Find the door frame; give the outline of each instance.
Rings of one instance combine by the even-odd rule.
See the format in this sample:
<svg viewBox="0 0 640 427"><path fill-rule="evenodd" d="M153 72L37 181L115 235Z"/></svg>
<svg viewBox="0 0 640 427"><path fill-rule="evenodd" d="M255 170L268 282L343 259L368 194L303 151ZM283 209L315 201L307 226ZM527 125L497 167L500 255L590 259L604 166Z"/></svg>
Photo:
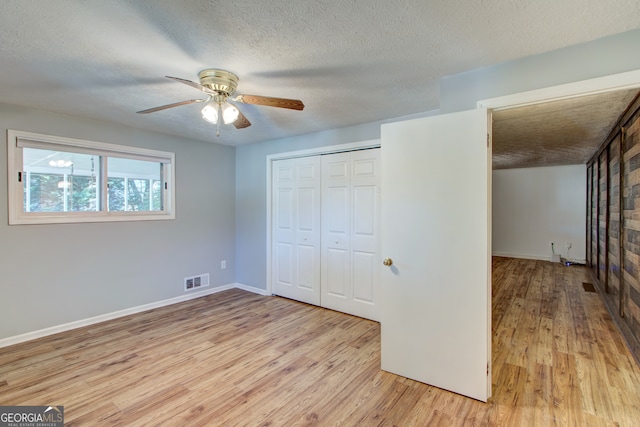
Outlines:
<svg viewBox="0 0 640 427"><path fill-rule="evenodd" d="M343 152L376 148L380 148L380 139L375 139L356 142L327 146L272 154L266 156L266 210L267 251L267 260L266 295L273 295L272 274L273 274L272 265L273 260L272 247L272 186L273 162L279 160Z"/></svg>

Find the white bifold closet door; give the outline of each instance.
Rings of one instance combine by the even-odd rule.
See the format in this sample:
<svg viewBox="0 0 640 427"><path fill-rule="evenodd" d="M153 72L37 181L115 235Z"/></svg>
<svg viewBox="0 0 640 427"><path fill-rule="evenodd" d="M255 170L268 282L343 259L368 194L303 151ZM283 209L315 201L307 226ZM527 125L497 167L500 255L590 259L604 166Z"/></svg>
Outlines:
<svg viewBox="0 0 640 427"><path fill-rule="evenodd" d="M320 224L321 208L320 201L321 191L320 184L321 162L319 156L274 161L272 173L272 270L273 274L272 285L274 294L320 306Z"/></svg>
<svg viewBox="0 0 640 427"><path fill-rule="evenodd" d="M379 320L378 310L375 303L378 292L380 263L379 258L380 184L379 161L380 149L370 149L322 156L322 180L321 297L322 306L373 320Z"/></svg>
<svg viewBox="0 0 640 427"><path fill-rule="evenodd" d="M379 246L380 212L380 149L365 150L274 161L272 177L272 281L274 294L374 320L379 320L376 298L378 293L380 264Z"/></svg>

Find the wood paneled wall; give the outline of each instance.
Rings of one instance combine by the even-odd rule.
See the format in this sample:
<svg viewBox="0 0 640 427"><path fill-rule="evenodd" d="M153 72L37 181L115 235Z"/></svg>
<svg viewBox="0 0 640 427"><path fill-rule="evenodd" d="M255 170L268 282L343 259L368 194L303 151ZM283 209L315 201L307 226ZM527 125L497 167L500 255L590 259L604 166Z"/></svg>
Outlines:
<svg viewBox="0 0 640 427"><path fill-rule="evenodd" d="M607 139L587 164L587 265L590 269L607 307L622 333L629 344L636 359L640 361L640 158L640 97L637 96L611 131Z"/></svg>

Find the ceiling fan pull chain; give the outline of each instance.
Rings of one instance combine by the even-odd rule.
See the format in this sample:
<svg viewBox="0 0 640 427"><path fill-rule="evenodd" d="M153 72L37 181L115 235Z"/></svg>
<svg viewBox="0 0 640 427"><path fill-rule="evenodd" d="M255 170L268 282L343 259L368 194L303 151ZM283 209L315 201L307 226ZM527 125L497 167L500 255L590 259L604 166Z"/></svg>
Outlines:
<svg viewBox="0 0 640 427"><path fill-rule="evenodd" d="M221 103L218 99L217 106L218 113L217 117L218 117L216 124L216 136L219 137L220 137L220 124L223 119L222 114L222 110Z"/></svg>

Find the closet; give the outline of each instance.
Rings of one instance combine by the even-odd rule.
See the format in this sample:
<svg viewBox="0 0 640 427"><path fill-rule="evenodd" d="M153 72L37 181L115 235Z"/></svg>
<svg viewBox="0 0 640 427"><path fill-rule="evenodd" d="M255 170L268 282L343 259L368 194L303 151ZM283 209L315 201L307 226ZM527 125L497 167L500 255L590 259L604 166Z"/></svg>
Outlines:
<svg viewBox="0 0 640 427"><path fill-rule="evenodd" d="M277 295L374 320L379 320L376 298L379 292L380 165L380 148L279 160L274 160L272 168L272 211L271 215L272 291Z"/></svg>

